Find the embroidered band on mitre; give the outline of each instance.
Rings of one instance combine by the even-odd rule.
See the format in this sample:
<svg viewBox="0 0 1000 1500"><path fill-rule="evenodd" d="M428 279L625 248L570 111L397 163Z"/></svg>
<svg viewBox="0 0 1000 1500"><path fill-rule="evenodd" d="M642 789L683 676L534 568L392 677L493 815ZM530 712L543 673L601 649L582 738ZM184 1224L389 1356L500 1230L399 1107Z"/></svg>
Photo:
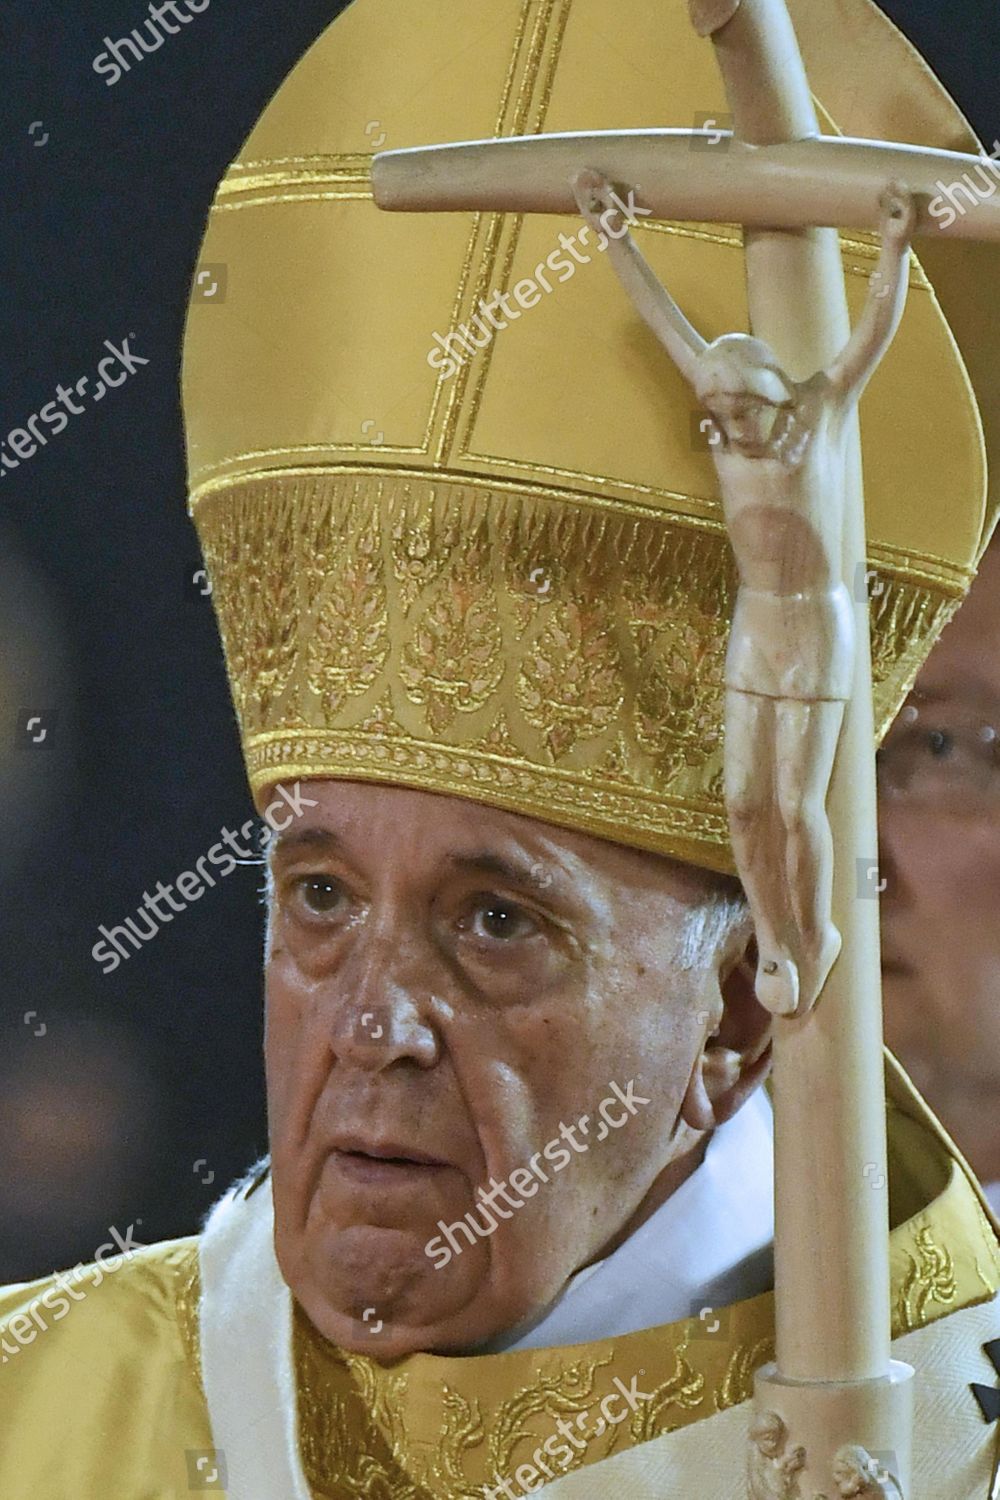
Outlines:
<svg viewBox="0 0 1000 1500"><path fill-rule="evenodd" d="M275 781L326 776L396 783L470 798L720 869L731 868L722 795L723 664L735 582L708 439L692 394L630 304L578 220L552 216L380 213L371 199L372 148L547 131L693 124L726 112L710 42L698 38L683 8L620 0L613 13L595 0L413 0L356 0L307 53L276 95L219 188L199 261L213 272L214 300L200 282L189 313L183 374L192 508L211 578L252 790L260 805ZM862 402L870 577L854 582L871 596L877 728L883 731L969 583L991 525L977 391L990 447L998 410L980 289L998 262L993 248L927 242L925 267L914 262L904 324ZM910 46L866 0L829 8L794 0L791 7L827 130L975 151L969 128ZM739 229L638 219L635 232L654 269L706 338L748 326ZM841 238L852 315L857 318L877 256L877 237L859 232ZM855 63L875 49L881 62L868 87L853 87ZM514 313L500 329L480 309L501 292Z"/></svg>

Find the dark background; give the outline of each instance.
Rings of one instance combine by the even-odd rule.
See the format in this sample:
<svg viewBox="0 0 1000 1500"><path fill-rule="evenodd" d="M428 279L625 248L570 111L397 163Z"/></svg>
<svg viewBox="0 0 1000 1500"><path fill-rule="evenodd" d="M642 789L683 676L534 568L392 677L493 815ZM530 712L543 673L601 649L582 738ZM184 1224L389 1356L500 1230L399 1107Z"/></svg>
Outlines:
<svg viewBox="0 0 1000 1500"><path fill-rule="evenodd" d="M91 1259L113 1224L145 1241L192 1232L220 1190L266 1148L262 1071L259 867L235 870L108 976L90 955L101 925L120 924L159 880L171 881L251 812L209 599L192 582L200 561L187 512L177 370L186 305L206 213L216 183L285 74L342 7L334 0L217 0L111 88L91 68L107 37L123 37L147 15L139 0L9 1L1 9L0 437L98 364L105 339L129 344L148 364L0 481L0 1284ZM1000 6L989 0L887 0L885 7L924 53L989 147L1000 132Z"/></svg>

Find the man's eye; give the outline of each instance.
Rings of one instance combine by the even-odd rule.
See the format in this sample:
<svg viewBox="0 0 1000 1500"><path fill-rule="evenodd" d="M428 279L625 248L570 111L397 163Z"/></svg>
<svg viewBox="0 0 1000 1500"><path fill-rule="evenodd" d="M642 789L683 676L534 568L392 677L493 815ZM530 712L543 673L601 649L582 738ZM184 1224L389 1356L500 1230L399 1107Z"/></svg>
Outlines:
<svg viewBox="0 0 1000 1500"><path fill-rule="evenodd" d="M345 893L342 883L334 877L321 874L315 874L298 877L294 882L294 895L310 915L326 916L335 912L344 900Z"/></svg>
<svg viewBox="0 0 1000 1500"><path fill-rule="evenodd" d="M1000 786L1000 741L994 728L971 722L946 726L939 724L920 724L913 715L907 727L890 734L876 759L880 787L898 798L954 806L995 805Z"/></svg>
<svg viewBox="0 0 1000 1500"><path fill-rule="evenodd" d="M503 941L533 936L539 929L539 924L526 909L514 902L494 896L485 896L476 899L464 924L473 936Z"/></svg>

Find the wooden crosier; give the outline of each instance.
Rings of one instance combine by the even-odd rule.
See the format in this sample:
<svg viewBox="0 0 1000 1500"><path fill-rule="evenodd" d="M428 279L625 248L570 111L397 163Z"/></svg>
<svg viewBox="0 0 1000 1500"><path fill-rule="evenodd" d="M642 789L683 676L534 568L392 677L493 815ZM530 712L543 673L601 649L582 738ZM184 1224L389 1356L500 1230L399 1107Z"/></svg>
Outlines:
<svg viewBox="0 0 1000 1500"><path fill-rule="evenodd" d="M802 1003L823 982L817 962L792 1016L777 1016L774 1031L776 1215L776 1360L757 1375L755 1437L749 1445L749 1494L818 1500L822 1495L910 1495L913 1370L891 1359L886 1158L877 902L857 900L857 860L876 856L876 831L870 651L866 603L852 599L854 654L827 804L834 849L830 909L843 946L813 1009ZM940 180L955 180L978 159L914 146L822 138L785 0L690 0L691 21L714 42L734 123L734 134L669 130L580 133L454 144L381 154L372 164L375 200L386 209L574 213L579 174L588 170L617 185L641 184L643 206L661 218L743 224L751 326L789 380L806 384L811 372L831 370L850 338L837 227L875 228L881 220L880 200L891 182L902 183L916 202L914 232L957 238L1000 239L1000 196L945 224L929 210ZM838 583L851 589L866 567L859 435L853 408L843 412L839 459L842 505L837 540L829 538ZM891 1473L873 1466L869 1453L892 1454ZM789 1005L788 985L771 999Z"/></svg>

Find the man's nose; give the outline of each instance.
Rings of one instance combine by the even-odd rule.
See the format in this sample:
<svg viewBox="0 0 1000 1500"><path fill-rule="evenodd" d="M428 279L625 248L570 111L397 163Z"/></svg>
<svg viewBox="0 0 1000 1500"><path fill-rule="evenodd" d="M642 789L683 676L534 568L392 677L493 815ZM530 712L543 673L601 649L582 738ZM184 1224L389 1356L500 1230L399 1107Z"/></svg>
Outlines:
<svg viewBox="0 0 1000 1500"><path fill-rule="evenodd" d="M405 951L399 942L376 937L362 944L354 959L337 979L337 994L331 997L330 1033L334 1051L339 1060L377 1071L407 1059L422 1068L431 1068L439 1061L441 1046L435 1023L439 1002L435 994L436 966L411 948Z"/></svg>
<svg viewBox="0 0 1000 1500"><path fill-rule="evenodd" d="M880 796L878 823L878 882L883 909L899 909L905 904L906 886L905 830L894 810L885 806Z"/></svg>

